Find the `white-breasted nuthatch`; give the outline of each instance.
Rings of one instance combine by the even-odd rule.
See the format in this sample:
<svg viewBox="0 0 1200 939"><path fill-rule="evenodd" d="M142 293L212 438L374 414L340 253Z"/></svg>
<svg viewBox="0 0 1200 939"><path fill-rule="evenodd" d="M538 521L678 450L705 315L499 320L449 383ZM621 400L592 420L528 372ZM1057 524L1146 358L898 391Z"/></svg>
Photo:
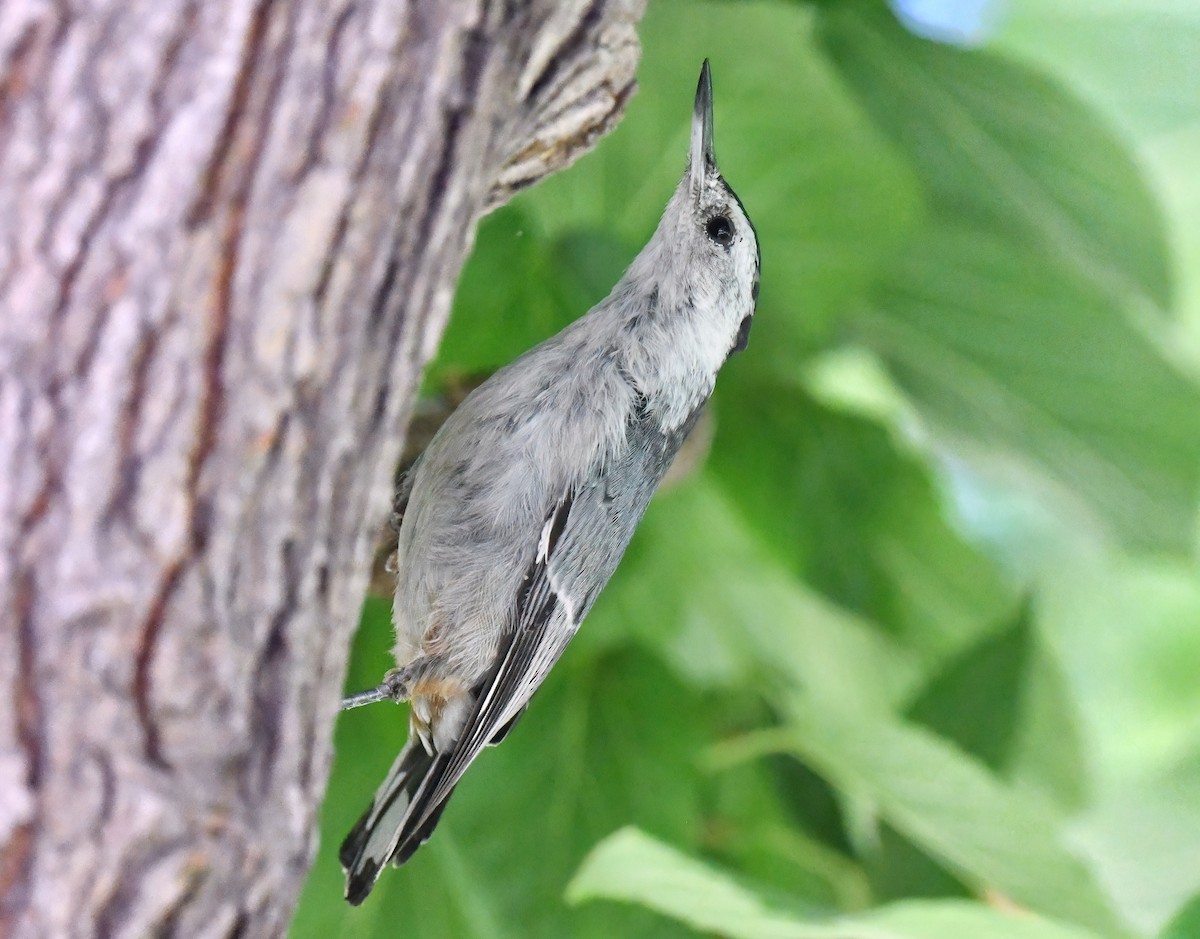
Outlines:
<svg viewBox="0 0 1200 939"><path fill-rule="evenodd" d="M484 746L501 741L564 650L616 567L660 480L713 390L717 373L730 354L745 347L758 293L760 262L756 233L740 201L718 171L713 151L711 79L705 60L695 98L688 166L655 232L610 295L581 318L496 373L471 393L448 419L401 484L394 617L397 666L377 689L346 699L345 708L382 699L411 702L409 739L367 810L344 841L340 852L349 903L358 904L370 893L384 863L402 864L429 837L454 787Z"/></svg>

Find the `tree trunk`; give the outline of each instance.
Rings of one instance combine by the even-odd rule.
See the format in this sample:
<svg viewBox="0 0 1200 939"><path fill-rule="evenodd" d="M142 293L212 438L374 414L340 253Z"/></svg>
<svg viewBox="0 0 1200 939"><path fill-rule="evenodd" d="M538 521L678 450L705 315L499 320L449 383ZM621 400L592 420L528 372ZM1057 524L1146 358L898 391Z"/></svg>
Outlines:
<svg viewBox="0 0 1200 939"><path fill-rule="evenodd" d="M579 155L616 122L632 89L640 0L214 0L8 0L0 10L0 936L267 936L284 932L315 847L315 813L325 785L347 648L368 575L373 536L390 509L389 484L420 373L441 335L456 277L482 212Z"/></svg>

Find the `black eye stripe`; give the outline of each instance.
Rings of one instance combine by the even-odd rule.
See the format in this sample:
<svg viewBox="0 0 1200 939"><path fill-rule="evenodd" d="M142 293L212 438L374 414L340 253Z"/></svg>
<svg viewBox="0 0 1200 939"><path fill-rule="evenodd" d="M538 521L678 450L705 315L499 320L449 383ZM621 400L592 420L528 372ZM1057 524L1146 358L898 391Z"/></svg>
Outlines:
<svg viewBox="0 0 1200 939"><path fill-rule="evenodd" d="M720 183L726 193L736 202L752 233L754 234L756 246L758 245L757 232L755 227L741 200L724 179L723 177L718 177ZM761 269L761 247L759 245L758 250L756 269Z"/></svg>

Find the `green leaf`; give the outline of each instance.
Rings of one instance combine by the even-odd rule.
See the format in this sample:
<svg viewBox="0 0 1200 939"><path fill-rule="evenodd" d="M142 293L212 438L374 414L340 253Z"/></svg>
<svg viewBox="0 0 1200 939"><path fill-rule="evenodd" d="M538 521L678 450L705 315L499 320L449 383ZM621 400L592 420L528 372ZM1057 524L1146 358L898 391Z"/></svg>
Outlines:
<svg viewBox="0 0 1200 939"><path fill-rule="evenodd" d="M1009 628L983 639L952 661L929 682L908 708L906 717L932 730L979 760L992 771L1000 773L1008 762L1020 722L1026 683L1034 655L1031 612L1027 604Z"/></svg>
<svg viewBox="0 0 1200 939"><path fill-rule="evenodd" d="M1086 556L1083 552L1062 552L1053 558L1040 580L1042 619L1078 697L1087 730L1086 739L1099 783L1106 789L1166 772L1200 751L1200 682L1200 578L1194 561L1099 555Z"/></svg>
<svg viewBox="0 0 1200 939"><path fill-rule="evenodd" d="M884 908L877 916L864 917L866 924L881 927L904 939L1030 939L1084 939L1098 935L1075 926L1049 920L1020 911L1004 913L985 906L957 901L933 902L909 901Z"/></svg>
<svg viewBox="0 0 1200 939"><path fill-rule="evenodd" d="M790 740L794 752L832 779L841 789L873 802L882 818L930 854L946 863L978 891L996 891L1022 906L1111 935L1123 932L1105 897L1085 866L1064 846L1058 820L1035 801L1004 785L975 761L932 733L882 717L860 714L850 717L837 709L810 701L798 701Z"/></svg>
<svg viewBox="0 0 1200 939"><path fill-rule="evenodd" d="M1028 914L1006 914L973 902L910 902L888 906L863 915L831 919L815 917L777 899L772 902L720 870L686 856L636 830L627 827L601 842L589 855L568 888L568 898L576 903L599 898L637 903L688 924L698 930L739 939L969 939L1086 939L1093 934Z"/></svg>
<svg viewBox="0 0 1200 939"><path fill-rule="evenodd" d="M1158 208L1130 156L1089 112L1044 78L989 54L951 49L910 36L881 8L858 3L823 8L821 35L827 49L869 111L910 159L927 191L931 212L926 227L877 289L862 322L866 338L887 361L931 425L959 454L985 466L1013 456L1072 492L1130 546L1185 552L1194 543L1196 496L1200 486L1200 390L1169 366L1160 349L1167 335L1154 332L1173 302L1164 229Z"/></svg>
<svg viewBox="0 0 1200 939"><path fill-rule="evenodd" d="M1197 894L1187 903L1178 912L1160 934L1158 939L1200 939L1200 894Z"/></svg>
<svg viewBox="0 0 1200 939"><path fill-rule="evenodd" d="M1160 193L1172 233L1178 317L1168 350L1195 370L1200 363L1200 176L1194 170L1200 162L1200 98L1195 93L1200 76L1195 50L1200 42L1200 9L1188 2L1130 3L1120 0L1080 3L1069 0L1012 0L992 45L1069 83L1114 122L1134 143L1151 185Z"/></svg>
<svg viewBox="0 0 1200 939"><path fill-rule="evenodd" d="M990 40L992 46L1037 63L1045 72L1064 78L1132 132L1142 137L1168 132L1200 122L1200 99L1193 93L1200 81L1200 69L1194 52L1200 45L1200 12L1193 3L1154 2L1131 4L1123 0L1094 0L1085 4L1072 0L1009 0L997 35Z"/></svg>
<svg viewBox="0 0 1200 939"><path fill-rule="evenodd" d="M866 333L933 426L960 454L994 471L1004 470L996 454L1013 453L1075 494L1132 546L1184 551L1193 541L1197 469L1200 464L1200 393L1165 364L1115 308L1087 284L1068 280L1046 266L1052 262L969 229L932 233L921 241L878 300L881 308L863 319Z"/></svg>
<svg viewBox="0 0 1200 939"><path fill-rule="evenodd" d="M1200 757L1199 749L1190 764L1166 776L1112 788L1072 822L1073 842L1086 852L1093 867L1110 887L1110 896L1128 920L1143 933L1156 933L1197 890L1200 878Z"/></svg>
<svg viewBox="0 0 1200 939"><path fill-rule="evenodd" d="M1100 284L1116 297L1137 296L1164 309L1172 302L1168 258L1161 212L1130 154L1104 124L1051 80L987 52L961 50L918 38L900 26L883 3L859 1L824 8L819 33L827 51L873 117L912 161L933 208L932 222L954 216L1062 259L1065 268Z"/></svg>
<svg viewBox="0 0 1200 939"><path fill-rule="evenodd" d="M567 901L577 904L589 899L604 898L638 903L699 928L741 939L799 939L830 935L817 927L808 928L792 914L772 909L760 898L728 877L633 828L624 828L601 842L587 857L567 888Z"/></svg>
<svg viewBox="0 0 1200 939"><path fill-rule="evenodd" d="M863 803L864 820L869 824L864 837L859 838L857 853L867 873L873 897L877 903L893 902L913 897L947 899L973 897L970 888L947 866L886 822L868 815L871 805Z"/></svg>
<svg viewBox="0 0 1200 939"><path fill-rule="evenodd" d="M778 559L789 564L793 572L837 603L881 626L927 662L937 663L969 644L1011 612L1017 596L989 560L953 530L927 467L912 454L903 452L894 436L875 422L823 408L802 391L740 370L724 374L716 395L717 427L711 462L716 479Z"/></svg>
<svg viewBox="0 0 1200 939"><path fill-rule="evenodd" d="M909 694L919 676L913 656L874 626L821 598L795 579L771 551L763 547L706 472L679 489L656 496L625 557L619 576L601 596L580 642L613 643L633 638L657 650L683 675L698 685L744 686L760 691L795 682L815 695L868 708L886 709Z"/></svg>
<svg viewBox="0 0 1200 939"><path fill-rule="evenodd" d="M1052 641L1041 640L1034 649L1024 681L1019 722L1012 740L1006 774L1015 786L1037 793L1065 812L1077 811L1086 803L1091 779L1090 753L1084 738L1080 709L1060 660L1061 652L1051 648Z"/></svg>

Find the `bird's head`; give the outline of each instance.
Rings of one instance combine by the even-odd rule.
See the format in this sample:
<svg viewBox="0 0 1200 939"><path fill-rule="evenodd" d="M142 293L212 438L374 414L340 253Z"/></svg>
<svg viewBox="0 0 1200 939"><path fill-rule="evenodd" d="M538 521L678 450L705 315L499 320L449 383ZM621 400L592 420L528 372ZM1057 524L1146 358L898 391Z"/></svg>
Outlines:
<svg viewBox="0 0 1200 939"><path fill-rule="evenodd" d="M729 355L746 347L759 289L760 256L756 232L741 202L719 171L713 147L713 95L708 60L702 65L694 106L687 168L666 207L656 231L610 299L615 300L626 325L628 365L639 387L657 399L656 407L668 414L667 423L680 418L709 394L718 371Z"/></svg>
<svg viewBox="0 0 1200 939"><path fill-rule="evenodd" d="M681 276L693 284L696 302L706 308L705 312L732 328L730 353L745 348L759 290L761 258L755 229L740 200L718 170L713 145L713 98L709 64L705 59L699 78L693 111L688 168L669 207L680 246Z"/></svg>

